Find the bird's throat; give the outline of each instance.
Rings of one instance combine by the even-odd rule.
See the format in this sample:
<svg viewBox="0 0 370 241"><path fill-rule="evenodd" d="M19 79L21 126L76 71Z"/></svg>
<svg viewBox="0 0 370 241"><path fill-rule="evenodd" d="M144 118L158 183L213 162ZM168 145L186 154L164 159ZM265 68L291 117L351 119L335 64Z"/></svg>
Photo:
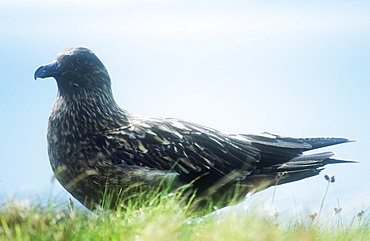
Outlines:
<svg viewBox="0 0 370 241"><path fill-rule="evenodd" d="M63 132L57 135L72 135L72 138L83 138L87 135L89 135L113 128L118 128L127 124L127 112L122 109L117 105L112 97L98 96L81 96L72 98L68 98L58 95L52 109L49 119L49 131L58 130Z"/></svg>

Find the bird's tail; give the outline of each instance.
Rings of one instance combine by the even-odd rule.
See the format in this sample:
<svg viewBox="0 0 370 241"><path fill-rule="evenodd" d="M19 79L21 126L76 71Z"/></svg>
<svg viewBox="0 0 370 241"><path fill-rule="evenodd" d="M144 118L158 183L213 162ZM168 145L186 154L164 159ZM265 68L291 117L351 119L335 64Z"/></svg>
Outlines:
<svg viewBox="0 0 370 241"><path fill-rule="evenodd" d="M319 174L325 165L329 164L350 163L355 163L355 161L344 160L329 158L336 154L333 152L323 152L319 153L307 155L303 155L303 154L299 156L294 158L288 162L277 166L276 171L276 175L278 176L276 185L297 181L309 177L314 176Z"/></svg>
<svg viewBox="0 0 370 241"><path fill-rule="evenodd" d="M283 163L276 164L272 166L266 167L259 170L249 177L247 181L256 191L262 190L268 187L275 185L279 185L296 181L311 177L319 174L325 165L329 164L350 163L356 163L356 161L343 160L330 158L336 153L328 151L330 152L324 152L306 155L303 154L296 157L287 162Z"/></svg>

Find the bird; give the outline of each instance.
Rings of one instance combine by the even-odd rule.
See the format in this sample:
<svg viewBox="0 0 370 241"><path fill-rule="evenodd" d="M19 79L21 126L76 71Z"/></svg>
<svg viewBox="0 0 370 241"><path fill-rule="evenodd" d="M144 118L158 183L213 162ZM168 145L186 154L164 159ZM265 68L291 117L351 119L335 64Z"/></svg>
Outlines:
<svg viewBox="0 0 370 241"><path fill-rule="evenodd" d="M188 199L197 200L200 206L211 203L219 208L229 205L232 199L235 203L241 202L247 194L263 190L269 187L292 182L318 175L325 165L329 164L353 162L331 158L335 154L329 150L308 155L304 152L333 145L350 142L348 138L326 137L318 137L296 138L277 135L266 132L255 134L235 134L223 132L202 125L171 117L151 117L131 113L120 107L113 97L110 77L105 66L91 50L85 47L73 47L61 51L51 63L39 66L34 74L34 79L51 77L55 79L58 87L58 92L48 119L47 139L49 160L55 176L64 188L75 198L91 211L103 205L105 196L108 192L110 199L107 208L116 209L129 201L134 202L136 197L155 189L175 191L184 190L182 194Z"/></svg>

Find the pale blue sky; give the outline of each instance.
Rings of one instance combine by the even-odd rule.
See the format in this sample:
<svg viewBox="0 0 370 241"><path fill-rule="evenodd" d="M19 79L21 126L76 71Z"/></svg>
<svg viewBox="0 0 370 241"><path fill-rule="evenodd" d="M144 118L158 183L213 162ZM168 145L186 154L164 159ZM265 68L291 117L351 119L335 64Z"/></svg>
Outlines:
<svg viewBox="0 0 370 241"><path fill-rule="evenodd" d="M325 188L324 174L335 174L337 181L330 188L325 208L329 212L339 201L349 215L370 206L369 172L370 168L369 151L370 119L370 3L366 1L300 1L173 1L169 0L147 1L51 1L3 0L0 4L0 102L1 114L0 123L2 135L0 142L0 195L18 195L32 199L44 198L49 195L52 174L47 155L46 144L47 119L57 91L54 79L33 80L33 74L37 66L52 61L58 52L68 47L79 46L89 47L99 56L110 72L116 101L128 111L141 114L178 117L228 132L253 133L265 131L288 136L336 136L350 138L358 142L329 148L337 153L337 158L357 160L359 164L330 166L317 177L278 187L274 204L281 210L290 205L295 207L303 206L310 212L318 211ZM54 195L66 200L69 196L59 185L55 185ZM258 195L270 200L272 189Z"/></svg>

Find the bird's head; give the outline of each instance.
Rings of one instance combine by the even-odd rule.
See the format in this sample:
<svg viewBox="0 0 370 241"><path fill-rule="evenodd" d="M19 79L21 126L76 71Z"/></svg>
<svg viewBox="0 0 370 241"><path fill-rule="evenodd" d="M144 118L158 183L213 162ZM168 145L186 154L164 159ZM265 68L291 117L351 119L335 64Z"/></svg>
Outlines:
<svg viewBox="0 0 370 241"><path fill-rule="evenodd" d="M111 88L111 82L107 71L104 65L92 51L83 47L76 47L67 49L59 53L54 61L45 65L39 66L34 75L34 79L41 78L54 77L58 84L59 92L62 94L77 94L82 91L87 92L110 92Z"/></svg>

